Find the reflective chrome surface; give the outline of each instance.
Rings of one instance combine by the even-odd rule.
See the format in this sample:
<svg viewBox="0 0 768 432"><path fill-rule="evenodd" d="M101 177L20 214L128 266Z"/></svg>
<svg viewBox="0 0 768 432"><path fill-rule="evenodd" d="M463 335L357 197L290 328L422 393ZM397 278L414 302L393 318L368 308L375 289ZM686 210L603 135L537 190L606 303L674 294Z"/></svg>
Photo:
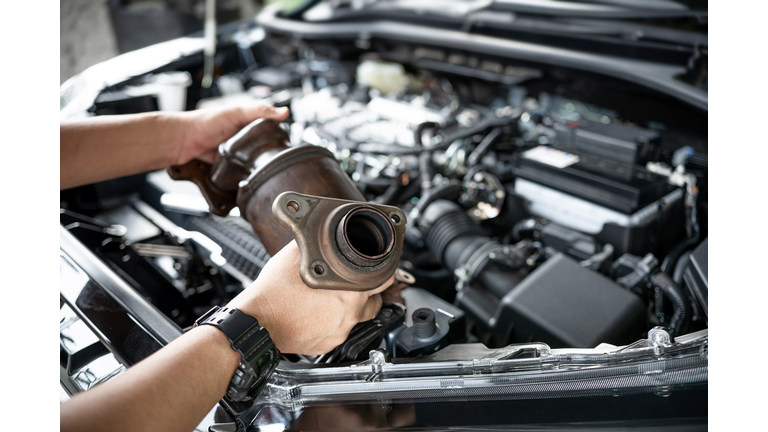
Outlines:
<svg viewBox="0 0 768 432"><path fill-rule="evenodd" d="M67 304L62 304L60 311L60 381L63 391L70 395L86 390L117 375L126 369L120 364L113 354L109 352L96 335L77 315Z"/></svg>
<svg viewBox="0 0 768 432"><path fill-rule="evenodd" d="M78 386L81 391L87 390L97 384L108 380L124 371L125 367L119 363L111 353L98 358L72 376L71 380Z"/></svg>
<svg viewBox="0 0 768 432"><path fill-rule="evenodd" d="M79 265L75 263L69 253L81 253L82 264L103 265L95 256L72 247L76 241L62 227L62 238L60 254L60 382L65 392L69 395L86 390L119 374L128 366L134 364L159 349L163 344L143 327L132 314ZM114 272L100 274L102 278L108 277L117 278Z"/></svg>

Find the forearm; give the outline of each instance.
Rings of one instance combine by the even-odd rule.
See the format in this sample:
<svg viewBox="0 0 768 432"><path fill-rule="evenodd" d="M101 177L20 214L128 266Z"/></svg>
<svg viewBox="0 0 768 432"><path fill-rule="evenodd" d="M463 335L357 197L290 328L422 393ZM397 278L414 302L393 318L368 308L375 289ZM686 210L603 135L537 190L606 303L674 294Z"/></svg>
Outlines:
<svg viewBox="0 0 768 432"><path fill-rule="evenodd" d="M232 350L224 333L211 326L201 326L189 332L111 381L76 396L61 405L61 431L181 431L188 432L194 429L215 404L224 396L229 382L240 361L240 355Z"/></svg>
<svg viewBox="0 0 768 432"><path fill-rule="evenodd" d="M240 360L240 354L234 351L224 333L208 324L195 328L116 378L74 397L61 405L61 431L191 431L223 396ZM277 349L282 352L315 355L327 353L346 340L354 324L374 318L381 305L380 293L394 282L394 277L375 290L364 292L312 289L303 283L299 273L300 253L295 241L290 243L268 261L257 280L226 305L255 317L268 332Z"/></svg>
<svg viewBox="0 0 768 432"><path fill-rule="evenodd" d="M177 113L154 112L150 113L113 116L106 116L62 122L60 126L60 190L118 177L166 168L177 159L184 143L182 116Z"/></svg>
<svg viewBox="0 0 768 432"><path fill-rule="evenodd" d="M260 104L252 104L222 108L181 112L158 112L137 114L93 117L85 119L62 122L60 126L60 190L133 174L166 168L173 165L181 165L195 158L210 163L215 159L217 147L251 122L259 118L269 118L278 121L284 120L288 114L287 108L279 109Z"/></svg>

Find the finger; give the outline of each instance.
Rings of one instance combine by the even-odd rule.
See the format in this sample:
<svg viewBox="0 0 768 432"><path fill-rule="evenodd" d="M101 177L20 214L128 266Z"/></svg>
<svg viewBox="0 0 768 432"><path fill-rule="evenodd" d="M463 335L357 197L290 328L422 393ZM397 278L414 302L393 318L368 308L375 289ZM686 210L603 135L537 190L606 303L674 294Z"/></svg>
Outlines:
<svg viewBox="0 0 768 432"><path fill-rule="evenodd" d="M380 294L384 302L399 303L404 305L404 300L401 295L401 291L405 288L409 286L407 283L397 281Z"/></svg>
<svg viewBox="0 0 768 432"><path fill-rule="evenodd" d="M278 108L262 104L254 104L250 105L242 106L243 119L243 123L247 124L259 118L270 118L279 121L283 121L288 116L289 110L287 107Z"/></svg>
<svg viewBox="0 0 768 432"><path fill-rule="evenodd" d="M198 156L197 159L210 164L214 163L217 152L216 148L211 150Z"/></svg>
<svg viewBox="0 0 768 432"><path fill-rule="evenodd" d="M382 305L382 300L381 295L377 294L368 298L366 303L361 314L360 322L372 320L374 318L375 318Z"/></svg>
<svg viewBox="0 0 768 432"><path fill-rule="evenodd" d="M289 112L289 108L287 107L276 107L278 108L274 108L273 112L274 113L270 114L270 117L278 121L282 121L286 119L288 116Z"/></svg>
<svg viewBox="0 0 768 432"><path fill-rule="evenodd" d="M378 294L382 292L388 288L395 282L394 278L394 274L383 284L377 288L371 291L367 291L365 292L371 296Z"/></svg>

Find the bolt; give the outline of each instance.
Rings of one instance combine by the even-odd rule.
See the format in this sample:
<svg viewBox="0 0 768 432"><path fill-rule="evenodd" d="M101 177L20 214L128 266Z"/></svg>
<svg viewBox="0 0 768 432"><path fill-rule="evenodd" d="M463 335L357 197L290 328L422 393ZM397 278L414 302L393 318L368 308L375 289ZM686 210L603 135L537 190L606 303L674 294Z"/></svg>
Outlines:
<svg viewBox="0 0 768 432"><path fill-rule="evenodd" d="M376 350L372 350L369 352L369 356L371 363L379 365L384 365L382 364L386 363L386 358L383 352Z"/></svg>
<svg viewBox="0 0 768 432"><path fill-rule="evenodd" d="M661 326L657 326L650 330L648 334L650 340L651 340L652 344L657 346L662 345L666 345L671 342L671 338L668 332Z"/></svg>

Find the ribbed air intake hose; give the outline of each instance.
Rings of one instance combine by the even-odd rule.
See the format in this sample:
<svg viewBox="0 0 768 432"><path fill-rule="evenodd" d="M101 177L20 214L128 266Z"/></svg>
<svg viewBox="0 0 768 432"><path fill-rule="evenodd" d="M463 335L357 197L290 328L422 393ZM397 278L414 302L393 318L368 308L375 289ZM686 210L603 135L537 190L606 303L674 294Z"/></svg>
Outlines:
<svg viewBox="0 0 768 432"><path fill-rule="evenodd" d="M654 275L651 279L652 284L660 288L667 299L671 302L673 309L673 314L669 324L674 336L685 334L691 321L692 315L692 308L683 289L675 283L667 273L659 272Z"/></svg>
<svg viewBox="0 0 768 432"><path fill-rule="evenodd" d="M458 204L447 200L436 200L427 207L419 221L419 225L425 244L445 267L452 272L479 256L485 258L482 253L475 254L482 248L488 250L501 247L496 241L488 237L476 222L472 220ZM485 288L500 298L502 297L519 282L519 277L512 273L508 266L502 267L492 263L479 266L474 278L480 282Z"/></svg>

